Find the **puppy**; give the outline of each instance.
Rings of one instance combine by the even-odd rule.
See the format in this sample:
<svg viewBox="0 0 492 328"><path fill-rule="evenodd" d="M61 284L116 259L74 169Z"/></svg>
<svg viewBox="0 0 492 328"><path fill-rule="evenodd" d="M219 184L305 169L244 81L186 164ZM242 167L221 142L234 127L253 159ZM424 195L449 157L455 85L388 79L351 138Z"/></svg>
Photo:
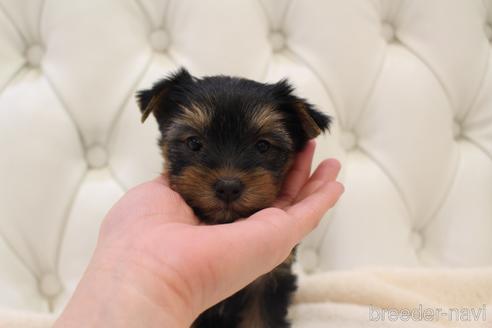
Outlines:
<svg viewBox="0 0 492 328"><path fill-rule="evenodd" d="M169 176L171 188L178 192L194 211L197 217L206 224L223 224L247 217L259 210L271 206L278 194L284 178L290 167L296 154L304 148L307 142L329 128L331 118L317 110L305 100L294 95L292 86L285 80L272 84L259 83L251 80L226 76L194 77L184 68L154 84L152 88L137 92L137 99L142 115L142 123L152 112L156 118L160 132L159 144L164 160L164 170ZM296 288L296 276L291 272L292 254L287 260L271 272L259 278L235 294L202 313L195 321L192 327L237 328L289 327L287 312L291 297Z"/></svg>

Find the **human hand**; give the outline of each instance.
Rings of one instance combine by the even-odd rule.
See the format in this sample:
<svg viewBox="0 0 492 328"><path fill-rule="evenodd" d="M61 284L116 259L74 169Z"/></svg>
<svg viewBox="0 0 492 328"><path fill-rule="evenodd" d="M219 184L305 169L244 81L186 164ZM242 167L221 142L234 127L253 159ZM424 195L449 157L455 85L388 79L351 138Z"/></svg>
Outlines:
<svg viewBox="0 0 492 328"><path fill-rule="evenodd" d="M102 224L96 249L89 265L69 304L57 322L56 327L100 326L129 327L188 327L200 313L244 287L259 276L270 271L286 259L293 247L315 228L326 211L333 206L343 192L343 186L335 180L340 168L337 160L324 160L310 177L310 171L315 145L312 140L297 158L285 181L281 194L273 207L262 210L248 218L231 224L211 225L202 225L182 198L168 186L167 178L162 177L133 188L112 208Z"/></svg>

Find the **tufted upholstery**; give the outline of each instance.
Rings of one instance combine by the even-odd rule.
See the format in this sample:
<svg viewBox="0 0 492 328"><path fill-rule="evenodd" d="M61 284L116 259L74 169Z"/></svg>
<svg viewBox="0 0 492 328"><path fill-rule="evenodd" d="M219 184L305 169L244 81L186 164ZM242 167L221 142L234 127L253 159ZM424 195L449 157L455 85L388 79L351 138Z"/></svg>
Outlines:
<svg viewBox="0 0 492 328"><path fill-rule="evenodd" d="M158 175L162 163L156 146L157 128L153 119L142 127L133 96L135 90L146 86L182 64L197 75L225 73L270 82L287 76L298 88L299 93L336 118L332 134L319 140L317 160L331 155L340 159L344 167L341 178L346 187L345 196L299 250L299 264L305 272L373 266L479 266L492 264L492 0L346 0L206 0L157 1L151 0L64 1L60 0L0 0L0 306L45 312L60 310L73 290L95 245L99 223L108 209L129 187Z"/></svg>

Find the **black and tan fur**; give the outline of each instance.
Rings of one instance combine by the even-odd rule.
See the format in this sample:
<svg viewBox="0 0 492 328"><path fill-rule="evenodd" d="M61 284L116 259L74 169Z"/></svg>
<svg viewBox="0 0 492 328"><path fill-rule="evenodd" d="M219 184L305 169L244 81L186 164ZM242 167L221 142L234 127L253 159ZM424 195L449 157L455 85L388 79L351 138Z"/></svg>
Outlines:
<svg viewBox="0 0 492 328"><path fill-rule="evenodd" d="M331 119L317 110L305 100L294 95L293 89L286 80L271 84L265 84L241 78L218 76L198 78L191 76L184 68L158 82L150 89L138 92L137 98L142 114L142 122L153 112L158 123L161 135L159 142L165 162L164 170L169 176L171 187L183 197L201 221L207 224L223 224L247 217L259 210L271 206L277 196L295 155L304 148L308 140L328 129ZM291 297L296 288L296 276L290 271L293 255L271 272L260 277L243 289L204 312L195 321L192 327L235 328L275 328L290 327L286 317Z"/></svg>

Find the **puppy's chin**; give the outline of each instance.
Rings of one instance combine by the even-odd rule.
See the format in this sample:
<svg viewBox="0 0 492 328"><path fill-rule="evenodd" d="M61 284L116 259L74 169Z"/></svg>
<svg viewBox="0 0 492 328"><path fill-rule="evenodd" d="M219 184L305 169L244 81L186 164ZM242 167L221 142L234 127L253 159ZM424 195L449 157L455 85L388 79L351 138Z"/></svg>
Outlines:
<svg viewBox="0 0 492 328"><path fill-rule="evenodd" d="M194 212L200 219L203 223L208 224L220 224L231 223L241 219L249 217L260 209L255 209L238 211L231 208L227 208L219 207L212 209L202 209L197 207L193 207Z"/></svg>

